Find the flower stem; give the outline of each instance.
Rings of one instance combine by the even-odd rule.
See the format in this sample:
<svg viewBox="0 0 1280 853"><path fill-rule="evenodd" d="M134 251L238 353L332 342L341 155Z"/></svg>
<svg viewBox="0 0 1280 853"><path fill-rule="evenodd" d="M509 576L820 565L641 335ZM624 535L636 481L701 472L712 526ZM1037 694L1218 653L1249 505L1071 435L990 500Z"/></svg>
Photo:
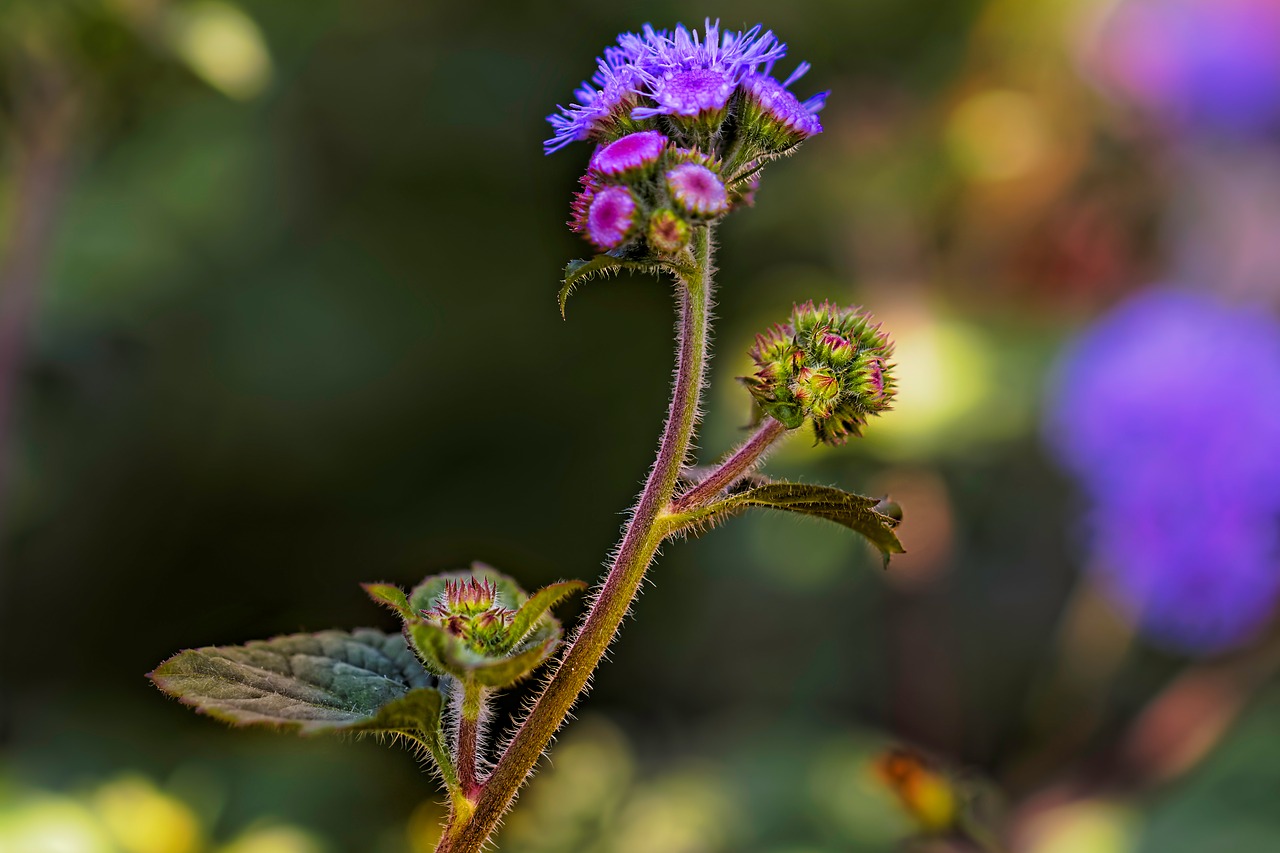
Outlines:
<svg viewBox="0 0 1280 853"><path fill-rule="evenodd" d="M639 589L645 573L669 527L661 523L684 466L696 426L704 378L712 288L712 238L710 226L696 229L693 236L694 274L681 281L676 370L672 398L657 457L616 552L611 567L572 643L528 714L507 745L494 770L484 784L469 820L453 816L436 853L473 853L483 847L579 696L584 692L595 669L616 634Z"/></svg>
<svg viewBox="0 0 1280 853"><path fill-rule="evenodd" d="M463 692L458 720L457 737L455 752L461 790L465 797L472 800L479 792L478 772L479 761L478 744L480 723L485 701L484 688L480 685L473 682L467 682L462 687Z"/></svg>
<svg viewBox="0 0 1280 853"><path fill-rule="evenodd" d="M672 513L680 513L700 506L734 484L749 473L763 461L763 457L787 431L787 427L774 418L767 416L754 435L736 449L729 457L691 489L679 497L672 505Z"/></svg>

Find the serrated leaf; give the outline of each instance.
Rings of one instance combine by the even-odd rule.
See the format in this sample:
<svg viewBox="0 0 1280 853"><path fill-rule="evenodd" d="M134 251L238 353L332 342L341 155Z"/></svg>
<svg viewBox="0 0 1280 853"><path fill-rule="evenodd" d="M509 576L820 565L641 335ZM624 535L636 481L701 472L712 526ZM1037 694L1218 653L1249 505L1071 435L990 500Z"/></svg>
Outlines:
<svg viewBox="0 0 1280 853"><path fill-rule="evenodd" d="M208 715L238 725L260 725L302 733L398 731L431 733L437 727L443 699L436 679L425 670L400 634L389 635L371 628L284 636L239 646L206 647L184 651L161 664L149 677L161 690Z"/></svg>
<svg viewBox="0 0 1280 853"><path fill-rule="evenodd" d="M609 254L599 254L590 260L574 259L566 265L561 288L558 295L558 303L563 319L565 315L567 300L578 285L595 277L615 274L623 270L654 274L659 274L665 270L677 276L688 276L692 274L692 269L674 261L657 262L628 260Z"/></svg>
<svg viewBox="0 0 1280 853"><path fill-rule="evenodd" d="M405 592L397 586L383 583L367 583L361 585L370 598L394 611L404 619L412 618L414 614L409 605L409 600Z"/></svg>
<svg viewBox="0 0 1280 853"><path fill-rule="evenodd" d="M568 596L586 589L587 585L581 581L574 580L555 583L543 588L534 593L517 612L510 627L510 634L515 640L514 645L526 639L533 629L549 610Z"/></svg>
<svg viewBox="0 0 1280 853"><path fill-rule="evenodd" d="M703 507L684 513L683 517L693 524L713 524L733 513L749 507L756 507L793 512L824 519L844 526L860 534L879 550L887 563L891 554L905 552L894 531L900 520L876 510L882 499L863 496L824 486L782 482L770 482L731 494Z"/></svg>

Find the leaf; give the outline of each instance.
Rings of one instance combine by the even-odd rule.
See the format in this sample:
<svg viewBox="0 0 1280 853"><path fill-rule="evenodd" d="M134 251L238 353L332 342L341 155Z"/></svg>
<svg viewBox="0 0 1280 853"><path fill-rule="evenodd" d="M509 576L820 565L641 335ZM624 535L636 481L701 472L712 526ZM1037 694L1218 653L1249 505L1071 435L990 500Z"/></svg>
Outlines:
<svg viewBox="0 0 1280 853"><path fill-rule="evenodd" d="M794 512L827 520L844 526L862 535L881 552L887 565L890 555L904 550L894 531L901 520L878 510L882 503L880 499L849 493L832 487L784 482L770 482L731 494L703 507L684 513L677 517L694 524L714 524L733 513L749 507L757 507Z"/></svg>
<svg viewBox="0 0 1280 853"><path fill-rule="evenodd" d="M162 663L149 677L161 690L204 713L235 725L261 725L300 733L393 731L430 733L437 729L443 699L435 679L423 668L400 634L390 635L371 629L359 629L350 632L337 630L284 636L239 646L207 647L184 651Z"/></svg>
<svg viewBox="0 0 1280 853"><path fill-rule="evenodd" d="M688 277L693 273L689 266L672 261L639 261L623 259L610 254L600 254L589 260L574 259L566 265L562 285L558 297L559 308L564 319L567 299L578 285L595 277L615 274L622 270L627 270L658 275L665 270L677 276Z"/></svg>
<svg viewBox="0 0 1280 853"><path fill-rule="evenodd" d="M368 595L376 602L385 606L394 611L404 619L411 619L415 615L409 605L409 600L405 593L398 586L382 583L368 583L361 585Z"/></svg>
<svg viewBox="0 0 1280 853"><path fill-rule="evenodd" d="M552 584L537 591L517 612L510 627L510 633L514 640L513 646L522 641L549 610L568 596L586 589L587 585L581 581L574 580Z"/></svg>

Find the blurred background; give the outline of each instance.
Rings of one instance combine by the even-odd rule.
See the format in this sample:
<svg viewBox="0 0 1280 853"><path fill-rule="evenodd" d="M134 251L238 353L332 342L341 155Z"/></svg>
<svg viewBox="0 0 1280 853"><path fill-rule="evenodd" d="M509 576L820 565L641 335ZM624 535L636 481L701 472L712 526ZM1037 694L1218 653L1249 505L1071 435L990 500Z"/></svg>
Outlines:
<svg viewBox="0 0 1280 853"><path fill-rule="evenodd" d="M543 158L546 122L619 32L719 16L730 29L763 22L814 68L796 90L832 89L821 136L767 171L756 205L720 228L719 319L702 448L709 459L739 440L750 411L738 384L752 336L808 297L864 304L898 340L900 404L849 447L832 451L795 437L768 470L897 499L907 554L888 567L846 531L779 515L738 518L699 541L668 546L595 688L499 838L510 852L975 850L974 842L922 834L952 826L920 791L941 790L1004 849L1045 853L1280 849L1280 699L1274 605L1280 590L1280 241L1280 3L1275 0L882 0L715 4L450 4L417 0L0 0L0 852L285 853L429 850L442 799L408 754L374 744L232 732L160 696L143 675L178 649L339 626L394 627L356 582L401 583L483 559L532 587L563 577L595 579L654 452L671 375L670 285L628 276L582 287L561 321L554 300L564 262L589 252L563 225L587 146ZM884 750L916 749L900 774Z"/></svg>

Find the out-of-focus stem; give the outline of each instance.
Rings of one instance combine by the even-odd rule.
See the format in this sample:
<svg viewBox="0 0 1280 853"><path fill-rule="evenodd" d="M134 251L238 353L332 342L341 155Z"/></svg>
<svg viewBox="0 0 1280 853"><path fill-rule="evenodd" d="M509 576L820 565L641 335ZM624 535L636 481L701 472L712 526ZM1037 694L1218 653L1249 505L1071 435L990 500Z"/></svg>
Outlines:
<svg viewBox="0 0 1280 853"><path fill-rule="evenodd" d="M78 112L74 97L64 76L51 68L22 67L15 76L26 84L14 97L12 147L17 180L11 202L10 227L0 268L0 531L4 526L14 450L11 446L15 422L15 409L26 347L38 301L37 295L52 245L58 211L66 187L76 132Z"/></svg>

